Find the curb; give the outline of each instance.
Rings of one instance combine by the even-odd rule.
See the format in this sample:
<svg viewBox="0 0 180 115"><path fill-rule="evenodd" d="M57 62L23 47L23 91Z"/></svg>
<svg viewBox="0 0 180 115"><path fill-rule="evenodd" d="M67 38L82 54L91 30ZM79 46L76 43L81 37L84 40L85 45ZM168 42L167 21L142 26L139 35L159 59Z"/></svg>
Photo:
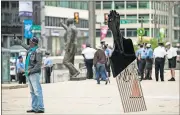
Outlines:
<svg viewBox="0 0 180 115"><path fill-rule="evenodd" d="M20 85L22 84L11 86L3 86L3 83L2 85L2 89L13 89L26 88L28 87L28 84L24 84Z"/></svg>
<svg viewBox="0 0 180 115"><path fill-rule="evenodd" d="M70 78L70 81L77 81L86 80L88 78L84 77L78 77L76 78Z"/></svg>

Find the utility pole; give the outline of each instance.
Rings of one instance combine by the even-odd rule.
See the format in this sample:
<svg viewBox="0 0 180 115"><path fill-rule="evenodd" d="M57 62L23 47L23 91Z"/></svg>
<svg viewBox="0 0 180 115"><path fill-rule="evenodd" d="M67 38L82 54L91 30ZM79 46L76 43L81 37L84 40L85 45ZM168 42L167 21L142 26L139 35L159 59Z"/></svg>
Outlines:
<svg viewBox="0 0 180 115"><path fill-rule="evenodd" d="M95 34L96 30L95 26L96 22L95 15L95 8L96 10L95 5L95 1L93 0L91 1L89 0L89 4L88 2L89 6L89 39L88 40L90 44L91 42L91 45L94 49L96 44L95 41Z"/></svg>
<svg viewBox="0 0 180 115"><path fill-rule="evenodd" d="M179 1L178 9L179 13L178 11L179 24L179 32L178 39L179 37L178 42L180 42L180 3Z"/></svg>
<svg viewBox="0 0 180 115"><path fill-rule="evenodd" d="M48 47L48 44L45 32L45 2L46 1L42 0L40 2L41 7L39 8L41 8L40 15L41 13L40 17L41 16L40 20L41 24L41 48L45 48L47 51Z"/></svg>
<svg viewBox="0 0 180 115"><path fill-rule="evenodd" d="M143 27L143 25L144 17L140 17L141 27L142 29ZM143 36L141 36L141 43L143 40Z"/></svg>

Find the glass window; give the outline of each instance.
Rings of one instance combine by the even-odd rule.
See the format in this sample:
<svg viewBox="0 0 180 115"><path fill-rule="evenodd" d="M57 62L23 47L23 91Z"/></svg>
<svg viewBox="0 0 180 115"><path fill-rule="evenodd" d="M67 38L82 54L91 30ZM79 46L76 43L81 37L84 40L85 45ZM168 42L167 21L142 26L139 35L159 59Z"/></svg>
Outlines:
<svg viewBox="0 0 180 115"><path fill-rule="evenodd" d="M45 18L45 26L48 26L49 18L47 15Z"/></svg>
<svg viewBox="0 0 180 115"><path fill-rule="evenodd" d="M155 2L152 1L151 4L151 9L155 9Z"/></svg>
<svg viewBox="0 0 180 115"><path fill-rule="evenodd" d="M174 8L174 14L178 14L178 5L175 5Z"/></svg>
<svg viewBox="0 0 180 115"><path fill-rule="evenodd" d="M14 8L18 8L18 2L14 1L11 2L11 7Z"/></svg>
<svg viewBox="0 0 180 115"><path fill-rule="evenodd" d="M174 17L174 25L175 27L179 27L179 17Z"/></svg>
<svg viewBox="0 0 180 115"><path fill-rule="evenodd" d="M177 40L178 40L178 32L179 34L178 30L174 30L174 39Z"/></svg>
<svg viewBox="0 0 180 115"><path fill-rule="evenodd" d="M49 17L49 26L52 26L52 17Z"/></svg>
<svg viewBox="0 0 180 115"><path fill-rule="evenodd" d="M103 1L103 9L111 9L112 3L112 1Z"/></svg>
<svg viewBox="0 0 180 115"><path fill-rule="evenodd" d="M128 23L137 23L137 15L127 15L126 17L128 21Z"/></svg>
<svg viewBox="0 0 180 115"><path fill-rule="evenodd" d="M60 1L56 1L56 6L59 7L61 6L61 2Z"/></svg>
<svg viewBox="0 0 180 115"><path fill-rule="evenodd" d="M69 2L67 1L60 1L60 6L63 7L68 8L69 6Z"/></svg>
<svg viewBox="0 0 180 115"><path fill-rule="evenodd" d="M83 1L85 2L80 2L80 6L81 8L79 9L88 10L88 2Z"/></svg>
<svg viewBox="0 0 180 115"><path fill-rule="evenodd" d="M96 1L96 9L101 9L101 1Z"/></svg>
<svg viewBox="0 0 180 115"><path fill-rule="evenodd" d="M149 14L139 14L139 18L140 20L143 16L143 23L149 23Z"/></svg>
<svg viewBox="0 0 180 115"><path fill-rule="evenodd" d="M9 1L1 1L1 8L7 8L5 9L9 8Z"/></svg>
<svg viewBox="0 0 180 115"><path fill-rule="evenodd" d="M125 2L128 3L126 5L127 9L136 9L137 7L137 2L135 1L129 1Z"/></svg>
<svg viewBox="0 0 180 115"><path fill-rule="evenodd" d="M150 33L149 28L145 28L145 35L143 36L150 36Z"/></svg>
<svg viewBox="0 0 180 115"><path fill-rule="evenodd" d="M124 6L124 1L115 1L115 9L124 9L125 5Z"/></svg>
<svg viewBox="0 0 180 115"><path fill-rule="evenodd" d="M124 29L120 29L120 33L124 36L125 36L125 30Z"/></svg>
<svg viewBox="0 0 180 115"><path fill-rule="evenodd" d="M137 37L137 28L131 29L128 28L127 31L127 37Z"/></svg>
<svg viewBox="0 0 180 115"><path fill-rule="evenodd" d="M126 17L124 15L120 15L120 19L124 19Z"/></svg>
<svg viewBox="0 0 180 115"><path fill-rule="evenodd" d="M139 8L142 9L149 9L149 1L139 1Z"/></svg>

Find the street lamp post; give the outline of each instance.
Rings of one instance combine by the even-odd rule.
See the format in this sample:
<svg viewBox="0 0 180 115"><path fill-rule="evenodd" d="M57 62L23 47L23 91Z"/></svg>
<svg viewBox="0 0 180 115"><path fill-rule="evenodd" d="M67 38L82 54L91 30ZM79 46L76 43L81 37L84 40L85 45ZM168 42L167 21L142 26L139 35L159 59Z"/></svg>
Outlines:
<svg viewBox="0 0 180 115"><path fill-rule="evenodd" d="M140 17L141 27L142 29L143 27L143 25L144 17ZM141 36L141 43L143 40L143 36Z"/></svg>

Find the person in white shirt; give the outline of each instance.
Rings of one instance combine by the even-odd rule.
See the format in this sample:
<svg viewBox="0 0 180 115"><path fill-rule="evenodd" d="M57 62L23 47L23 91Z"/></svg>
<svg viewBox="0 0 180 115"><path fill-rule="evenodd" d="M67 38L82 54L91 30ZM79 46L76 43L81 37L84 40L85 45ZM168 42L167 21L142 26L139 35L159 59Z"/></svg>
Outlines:
<svg viewBox="0 0 180 115"><path fill-rule="evenodd" d="M84 58L85 63L87 70L87 78L89 79L93 79L93 71L92 66L93 68L93 63L94 55L96 51L95 49L90 47L90 44L86 44L86 48L84 50L83 48L82 54Z"/></svg>
<svg viewBox="0 0 180 115"><path fill-rule="evenodd" d="M171 79L167 80L170 81L175 81L175 73L176 63L177 53L177 49L171 46L170 42L168 42L166 43L167 51L168 65L170 69L171 73Z"/></svg>
<svg viewBox="0 0 180 115"><path fill-rule="evenodd" d="M159 72L160 69L160 75L161 81L164 81L164 67L165 61L166 51L163 43L159 43L159 46L158 47L154 49L154 53L153 53L155 60L155 73L156 81L158 81L159 77L158 78Z"/></svg>
<svg viewBox="0 0 180 115"><path fill-rule="evenodd" d="M51 82L51 78L50 78L52 70L52 64L53 66L52 61L49 57L50 53L48 52L45 53L46 57L44 60L43 65L44 70L45 68L45 83L50 83Z"/></svg>

